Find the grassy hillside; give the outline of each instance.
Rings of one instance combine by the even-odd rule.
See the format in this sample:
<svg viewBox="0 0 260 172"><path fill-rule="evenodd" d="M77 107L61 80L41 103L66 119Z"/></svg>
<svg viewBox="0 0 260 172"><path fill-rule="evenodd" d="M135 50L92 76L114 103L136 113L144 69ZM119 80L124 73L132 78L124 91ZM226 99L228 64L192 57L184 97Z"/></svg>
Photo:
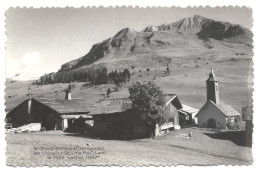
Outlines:
<svg viewBox="0 0 260 172"><path fill-rule="evenodd" d="M146 82L153 81L160 86L164 93L174 93L178 95L182 103L198 108L201 108L206 98L206 80L210 71L210 64L213 65L216 76L219 81L220 91L220 99L231 105L240 112L242 107L252 103L252 77L253 79L252 70L252 62L251 60L238 57L236 61L230 60L229 61L213 60L216 57L212 56L212 60L208 64L206 59L202 57L198 57L191 61L184 62L180 60L176 60L176 63L171 62L171 74L168 76L165 75L166 66L151 67L148 65L143 65L144 67L138 67L134 69L131 69L132 74L130 81L123 86L119 91L115 91L115 85L111 84L95 86L88 85L87 83L77 83L72 93L72 97L77 98L85 98L91 102L96 102L101 99L104 98L107 88L111 88L112 92L110 96L111 98L122 97L126 97L129 95L128 88L132 83L137 81ZM12 82L7 79L6 84L5 96L6 102L6 109L10 110L26 99L31 97L35 97L58 98L63 99L65 96L64 90L68 87L68 84L61 84L63 83L44 85L40 86L32 85L30 81L24 82L20 81ZM151 71L146 71L148 67Z"/></svg>

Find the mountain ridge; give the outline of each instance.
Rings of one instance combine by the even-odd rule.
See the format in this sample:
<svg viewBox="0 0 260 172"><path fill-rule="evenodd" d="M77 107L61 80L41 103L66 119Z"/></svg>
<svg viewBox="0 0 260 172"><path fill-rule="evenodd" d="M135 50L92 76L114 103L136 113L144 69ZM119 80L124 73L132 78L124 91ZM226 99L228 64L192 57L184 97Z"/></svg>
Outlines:
<svg viewBox="0 0 260 172"><path fill-rule="evenodd" d="M189 45L185 45L185 39L197 39L198 44L200 44L202 39L208 48L212 47L212 42L225 41L231 40L234 42L243 42L246 44L251 45L252 39L252 34L250 30L239 25L228 23L230 22L223 22L217 21L198 15L194 15L168 24L164 24L157 26L148 26L139 32L129 28L125 28L116 33L113 37L108 38L101 42L93 45L89 52L85 55L77 59L68 62L62 65L60 71L74 70L78 68L86 67L103 63L107 63L106 66L111 62L115 62L124 60L137 52L142 52L138 54L147 54L154 52L149 50L155 47L153 46L170 48L174 45L176 48L175 42L180 42L184 47ZM181 39L184 40L182 43Z"/></svg>

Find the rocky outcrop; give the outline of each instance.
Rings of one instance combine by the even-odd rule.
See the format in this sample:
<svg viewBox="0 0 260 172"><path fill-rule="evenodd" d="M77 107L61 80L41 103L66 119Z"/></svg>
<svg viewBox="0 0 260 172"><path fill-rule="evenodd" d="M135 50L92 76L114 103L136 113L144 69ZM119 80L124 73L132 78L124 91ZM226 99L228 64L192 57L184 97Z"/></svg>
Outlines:
<svg viewBox="0 0 260 172"><path fill-rule="evenodd" d="M69 62L62 65L60 71L64 71L76 69L83 66L88 66L94 64L101 61L106 58L106 62L110 60L119 60L127 56L127 54L132 53L137 49L141 52L142 51L149 51L149 46L174 46L182 44L186 44L185 40L190 36L205 40L211 39L220 40L225 40L229 39L236 42L236 37L241 42L246 43L240 39L245 38L250 41L252 39L252 35L251 31L239 25L232 24L227 22L223 22L217 21L210 19L197 15L194 16L188 17L175 22L169 24L165 24L158 26L150 26L146 27L140 32L135 31L129 28L122 29L112 37L107 39L100 43L93 45L90 51L86 55L75 60ZM180 35L184 35L184 37L180 39ZM245 44L251 45L249 42ZM180 40L183 39L183 42Z"/></svg>
<svg viewBox="0 0 260 172"><path fill-rule="evenodd" d="M150 26L143 29L142 32L149 32L160 31L175 32L183 34L193 34L198 36L203 39L210 38L220 40L238 35L246 33L249 33L248 29L244 28L243 27L239 25L235 25L227 22L223 22L217 21L210 19L197 15L191 17L185 18L176 22L168 24L164 24L159 26Z"/></svg>

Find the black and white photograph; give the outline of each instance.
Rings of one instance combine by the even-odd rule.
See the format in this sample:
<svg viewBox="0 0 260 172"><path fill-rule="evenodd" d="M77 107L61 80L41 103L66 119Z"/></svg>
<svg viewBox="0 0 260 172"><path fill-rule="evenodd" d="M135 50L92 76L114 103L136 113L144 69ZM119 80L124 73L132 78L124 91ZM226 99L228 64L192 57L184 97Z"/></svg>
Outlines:
<svg viewBox="0 0 260 172"><path fill-rule="evenodd" d="M136 7L26 8L17 7L9 8L5 13L6 52L5 61L5 118L6 166L146 166L175 166L250 165L254 162L252 147L253 143L253 88L254 84L253 51L253 10L249 7L228 6L218 7L192 7L182 8L174 7L142 8Z"/></svg>

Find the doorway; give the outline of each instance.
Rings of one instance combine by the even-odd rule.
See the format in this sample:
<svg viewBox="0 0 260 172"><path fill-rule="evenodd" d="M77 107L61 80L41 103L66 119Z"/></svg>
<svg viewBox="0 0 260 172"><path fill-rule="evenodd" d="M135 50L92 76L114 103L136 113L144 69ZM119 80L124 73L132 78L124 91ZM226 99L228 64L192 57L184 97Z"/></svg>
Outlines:
<svg viewBox="0 0 260 172"><path fill-rule="evenodd" d="M207 122L207 127L210 128L216 128L216 121L213 119L209 119Z"/></svg>

